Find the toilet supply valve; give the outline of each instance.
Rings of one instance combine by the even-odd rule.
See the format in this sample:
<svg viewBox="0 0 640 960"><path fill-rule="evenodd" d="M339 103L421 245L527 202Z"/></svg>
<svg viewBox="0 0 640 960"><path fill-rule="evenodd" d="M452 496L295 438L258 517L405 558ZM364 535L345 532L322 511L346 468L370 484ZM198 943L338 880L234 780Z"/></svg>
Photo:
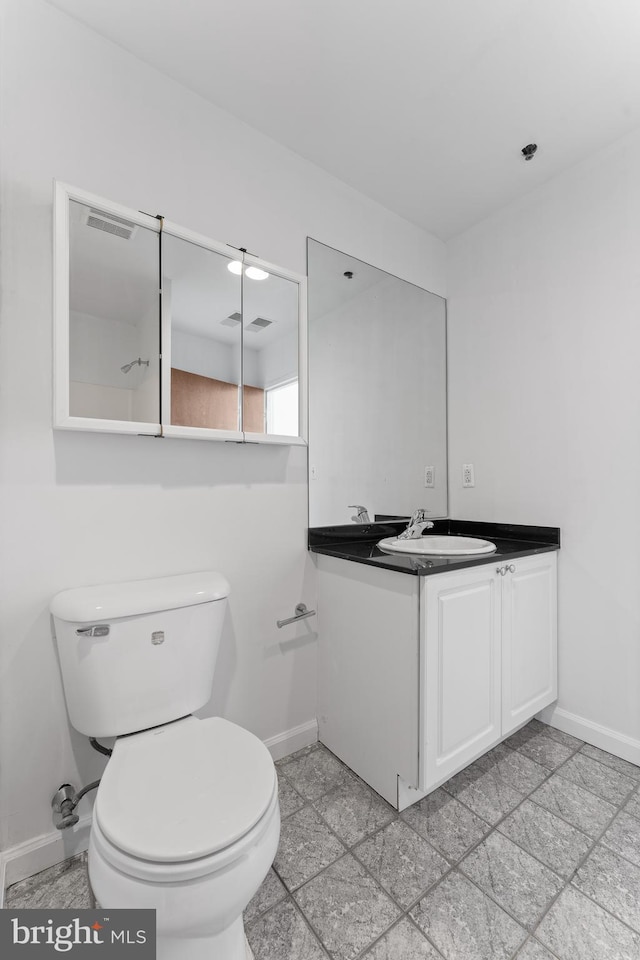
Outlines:
<svg viewBox="0 0 640 960"><path fill-rule="evenodd" d="M54 822L57 829L61 830L79 823L79 816L74 813L75 806L77 805L75 789L69 784L63 784L58 790L52 799L51 804L54 814Z"/></svg>
<svg viewBox="0 0 640 960"><path fill-rule="evenodd" d="M69 784L64 784L57 790L52 799L51 804L54 814L54 823L57 829L61 830L76 825L79 821L79 817L74 811L79 802L86 793L98 787L100 779L92 782L76 793L74 787Z"/></svg>

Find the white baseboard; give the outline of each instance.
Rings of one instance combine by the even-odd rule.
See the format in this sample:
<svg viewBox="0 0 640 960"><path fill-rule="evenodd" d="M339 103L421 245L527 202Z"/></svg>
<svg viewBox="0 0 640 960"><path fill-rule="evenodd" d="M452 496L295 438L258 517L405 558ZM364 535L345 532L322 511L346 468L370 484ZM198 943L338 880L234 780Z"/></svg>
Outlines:
<svg viewBox="0 0 640 960"><path fill-rule="evenodd" d="M274 760L278 760L318 741L318 721L314 719L303 724L274 736L264 741Z"/></svg>
<svg viewBox="0 0 640 960"><path fill-rule="evenodd" d="M5 888L57 864L75 855L88 849L91 818L90 814L81 817L77 825L62 831L54 830L8 849L0 854L0 909L3 905ZM265 743L275 761L317 741L318 737L317 721L315 719L265 740Z"/></svg>
<svg viewBox="0 0 640 960"><path fill-rule="evenodd" d="M88 848L91 823L91 814L81 817L77 826L62 831L54 830L50 833L41 835L3 851L0 855L0 908L3 902L5 889L15 883L63 861L79 853L84 852Z"/></svg>
<svg viewBox="0 0 640 960"><path fill-rule="evenodd" d="M551 705L543 710L538 714L538 719L562 731L572 735L623 759L640 766L640 741L572 713L562 708Z"/></svg>

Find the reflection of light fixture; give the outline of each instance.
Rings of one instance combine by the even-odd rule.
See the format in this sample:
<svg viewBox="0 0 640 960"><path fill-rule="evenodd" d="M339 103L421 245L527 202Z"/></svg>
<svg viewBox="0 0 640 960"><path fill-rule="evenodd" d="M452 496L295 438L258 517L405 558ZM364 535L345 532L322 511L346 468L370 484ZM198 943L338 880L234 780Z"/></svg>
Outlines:
<svg viewBox="0 0 640 960"><path fill-rule="evenodd" d="M249 266L244 271L246 276L255 280L262 280L269 277L269 273L261 269L254 266ZM243 271L243 265L241 261L235 260L228 263L227 267L229 271L236 275L241 275Z"/></svg>
<svg viewBox="0 0 640 960"><path fill-rule="evenodd" d="M246 276L252 279L257 280L261 280L265 279L269 277L269 273L261 269L254 266L250 266L245 269Z"/></svg>

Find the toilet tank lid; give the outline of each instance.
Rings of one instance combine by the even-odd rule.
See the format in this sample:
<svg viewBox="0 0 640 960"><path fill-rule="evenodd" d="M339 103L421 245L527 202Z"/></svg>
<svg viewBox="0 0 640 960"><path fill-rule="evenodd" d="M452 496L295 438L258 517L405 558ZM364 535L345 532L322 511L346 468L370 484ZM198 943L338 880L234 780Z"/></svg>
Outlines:
<svg viewBox="0 0 640 960"><path fill-rule="evenodd" d="M200 571L192 573L160 578L101 584L71 589L60 592L51 601L50 610L54 617L64 621L78 623L140 615L225 599L230 594L230 585L224 576L214 571Z"/></svg>

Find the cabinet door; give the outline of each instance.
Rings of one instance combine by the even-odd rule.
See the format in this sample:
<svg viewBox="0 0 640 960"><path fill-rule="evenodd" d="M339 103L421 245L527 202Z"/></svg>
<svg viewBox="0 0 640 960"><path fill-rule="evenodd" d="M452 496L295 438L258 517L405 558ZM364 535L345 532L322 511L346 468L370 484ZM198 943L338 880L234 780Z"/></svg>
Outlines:
<svg viewBox="0 0 640 960"><path fill-rule="evenodd" d="M421 754L421 787L428 790L461 769L500 739L500 652L499 577L493 565L484 565L474 569L426 578L422 593L427 606L422 617L421 696L424 749Z"/></svg>
<svg viewBox="0 0 640 960"><path fill-rule="evenodd" d="M512 561L502 583L502 736L507 735L557 698L557 561L555 552Z"/></svg>

